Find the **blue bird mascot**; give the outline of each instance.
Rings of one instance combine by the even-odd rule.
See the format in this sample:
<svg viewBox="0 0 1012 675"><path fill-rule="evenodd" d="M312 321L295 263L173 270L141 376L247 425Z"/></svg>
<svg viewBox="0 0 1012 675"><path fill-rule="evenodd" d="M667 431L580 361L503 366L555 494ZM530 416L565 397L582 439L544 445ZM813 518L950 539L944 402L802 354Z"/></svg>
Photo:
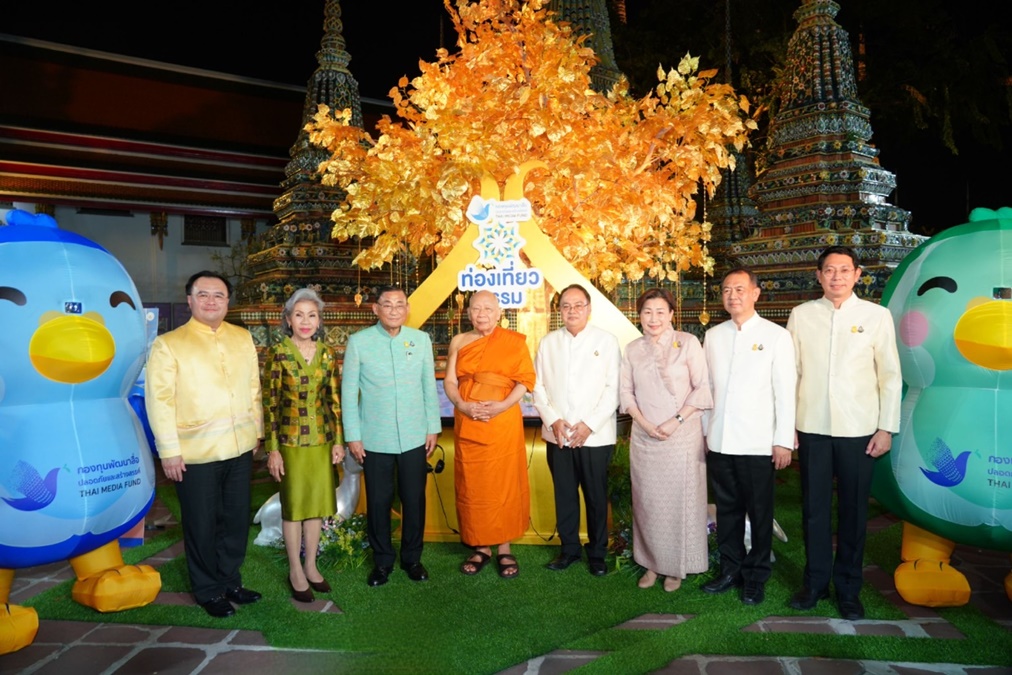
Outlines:
<svg viewBox="0 0 1012 675"><path fill-rule="evenodd" d="M143 606L153 601L161 588L160 576L151 566L124 565L117 539L141 520L154 499L154 465L142 427L126 398L144 363L146 343L145 318L137 290L122 265L103 248L81 236L58 228L53 218L12 209L0 229L0 653L12 652L33 642L39 621L33 609L8 604L15 569L69 559L77 578L72 591L73 600L104 613Z"/></svg>
<svg viewBox="0 0 1012 675"><path fill-rule="evenodd" d="M890 452L876 463L872 489L875 497L903 520L902 562L893 575L898 593L909 603L926 606L959 606L969 601L971 589L964 575L949 564L956 543L1012 552L1012 208L973 210L969 223L950 228L926 241L905 258L890 279L882 299L894 318L905 389L903 398L900 431ZM1006 593L1012 600L1012 572L1003 580Z"/></svg>

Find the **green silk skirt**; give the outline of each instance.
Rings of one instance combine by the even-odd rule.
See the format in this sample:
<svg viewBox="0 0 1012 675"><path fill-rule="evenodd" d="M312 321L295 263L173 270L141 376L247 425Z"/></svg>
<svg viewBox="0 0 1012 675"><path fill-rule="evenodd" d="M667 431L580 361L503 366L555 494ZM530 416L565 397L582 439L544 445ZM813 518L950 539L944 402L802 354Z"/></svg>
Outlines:
<svg viewBox="0 0 1012 675"><path fill-rule="evenodd" d="M335 468L331 462L331 446L320 446L298 447L280 446L285 474L282 478L280 488L280 499L283 521L299 521L316 518L324 518L334 515L337 510L335 487Z"/></svg>

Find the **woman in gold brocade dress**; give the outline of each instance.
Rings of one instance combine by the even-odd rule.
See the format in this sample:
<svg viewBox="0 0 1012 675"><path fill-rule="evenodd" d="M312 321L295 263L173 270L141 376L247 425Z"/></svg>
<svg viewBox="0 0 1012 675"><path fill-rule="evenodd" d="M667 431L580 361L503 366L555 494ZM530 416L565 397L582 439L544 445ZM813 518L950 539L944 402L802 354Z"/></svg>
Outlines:
<svg viewBox="0 0 1012 675"><path fill-rule="evenodd" d="M265 421L265 446L268 453L268 468L273 478L281 483L282 531L290 567L289 580L293 599L310 603L314 598L312 590L327 594L332 589L316 567L323 519L336 513L334 465L343 460L345 450L343 446L337 360L334 351L321 340L323 302L313 289L304 288L295 292L285 304L281 324L286 339L270 348L264 367L263 406Z"/></svg>

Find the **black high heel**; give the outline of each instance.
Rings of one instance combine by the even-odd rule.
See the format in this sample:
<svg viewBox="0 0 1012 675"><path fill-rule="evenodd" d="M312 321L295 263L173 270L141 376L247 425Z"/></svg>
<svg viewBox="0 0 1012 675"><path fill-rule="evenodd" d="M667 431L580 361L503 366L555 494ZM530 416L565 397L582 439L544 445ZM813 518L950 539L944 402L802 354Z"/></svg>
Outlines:
<svg viewBox="0 0 1012 675"><path fill-rule="evenodd" d="M330 593L332 589L328 582L324 579L319 582L315 582L307 579L308 582L311 589L320 593Z"/></svg>
<svg viewBox="0 0 1012 675"><path fill-rule="evenodd" d="M309 588L301 591L295 589L294 585L289 578L289 583L292 593L292 598L299 602L306 603L314 602L315 598L312 592Z"/></svg>

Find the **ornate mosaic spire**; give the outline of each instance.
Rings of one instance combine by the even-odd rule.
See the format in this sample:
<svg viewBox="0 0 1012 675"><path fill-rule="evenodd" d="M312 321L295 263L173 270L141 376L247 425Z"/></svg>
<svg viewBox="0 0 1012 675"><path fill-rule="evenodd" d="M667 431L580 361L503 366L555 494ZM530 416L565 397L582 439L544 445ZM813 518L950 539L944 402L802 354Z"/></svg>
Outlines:
<svg viewBox="0 0 1012 675"><path fill-rule="evenodd" d="M359 308L356 299L368 298L370 287L388 282L389 273L364 273L350 263L358 251L354 242L338 244L331 239L331 214L343 202L345 194L340 188L323 186L315 176L319 163L329 157L326 151L311 144L305 128L321 103L335 110L352 109L352 124L363 125L358 84L348 68L351 58L345 47L339 0L327 0L325 6L324 35L317 56L318 66L308 82L301 123L281 185L283 192L274 202L274 210L279 222L266 232L250 242L248 264L253 278L237 291L237 306L230 313L249 327L258 349L264 349L280 338L279 323L282 304L297 288L314 287L328 304L323 317L329 344L342 347L349 332L374 320L367 307Z"/></svg>
<svg viewBox="0 0 1012 675"><path fill-rule="evenodd" d="M550 10L557 13L557 19L571 23L576 34L590 36L587 44L597 56L600 62L591 69L592 88L600 92L606 92L619 80L622 74L615 61L611 30L606 0L552 0L547 4Z"/></svg>
<svg viewBox="0 0 1012 675"><path fill-rule="evenodd" d="M770 124L766 169L759 174L750 194L762 212L758 231L745 240L731 244L727 254L758 272L764 290L766 315L784 321L791 306L820 294L813 272L817 256L827 245L846 244L857 250L867 274L860 295L879 298L889 275L901 259L922 239L907 232L910 213L885 201L896 185L895 176L879 165L877 149L869 143L872 136L869 111L859 100L848 34L834 21L840 6L832 0L804 0L794 15L800 24L788 45L787 65L776 89L781 107Z"/></svg>
<svg viewBox="0 0 1012 675"><path fill-rule="evenodd" d="M321 49L316 53L318 66L309 81L303 108L302 127L311 122L319 104L324 104L335 110L352 109L352 125L361 127L363 123L358 84L348 68L351 58L346 49L341 18L340 0L328 0L325 5L324 36L321 42ZM320 163L329 157L326 151L309 143L308 133L301 128L297 139L289 152L291 160L286 167L286 179L282 185L286 189L311 179ZM279 208L276 201L275 212Z"/></svg>
<svg viewBox="0 0 1012 675"><path fill-rule="evenodd" d="M723 177L707 213L707 219L713 224L711 248L716 256L724 255L732 243L745 240L757 231L761 216L756 204L749 195L753 181L750 164L747 156L732 149L736 162L736 167L733 171L726 169L722 171Z"/></svg>
<svg viewBox="0 0 1012 675"><path fill-rule="evenodd" d="M770 127L769 167L755 185L754 195L773 223L786 226L809 225L833 229L856 229L874 227L889 230L905 230L909 219L909 212L884 203L895 187L895 175L878 165L878 149L868 143L872 136L868 109L863 106L858 96L849 39L846 32L833 20L840 6L832 0L806 0L794 14L800 25L789 43L786 72L776 85L781 107ZM817 214L795 208L797 200L814 197L824 202L850 205Z"/></svg>

